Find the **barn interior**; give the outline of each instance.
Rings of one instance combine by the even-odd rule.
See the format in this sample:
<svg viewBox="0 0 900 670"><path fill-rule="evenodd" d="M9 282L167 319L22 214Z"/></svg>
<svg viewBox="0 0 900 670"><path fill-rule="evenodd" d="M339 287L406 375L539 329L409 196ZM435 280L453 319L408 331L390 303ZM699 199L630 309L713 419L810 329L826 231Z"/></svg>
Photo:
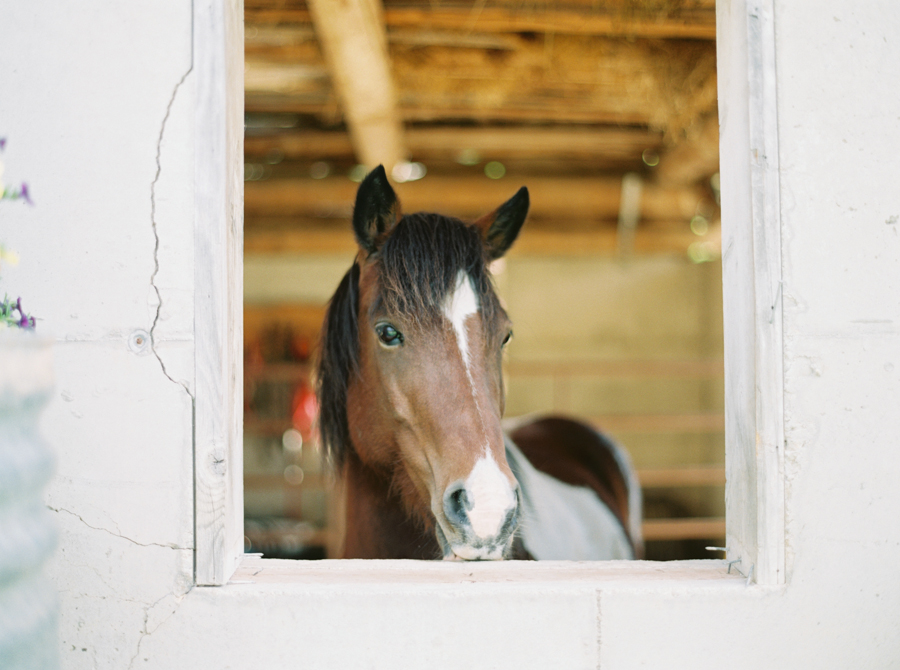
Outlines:
<svg viewBox="0 0 900 670"><path fill-rule="evenodd" d="M245 355L244 482L246 549L272 557L305 558L339 557L341 541L341 490L323 462L316 441L312 365L325 306L356 252L348 221L358 181L376 164L385 164L406 212L428 209L471 220L496 208L524 184L530 189L531 214L512 252L492 267L499 293L516 326L506 363L507 415L559 412L586 418L628 448L644 489L646 558L661 560L722 556L706 547L724 546L724 409L715 22L714 0L278 0L245 0Z"/></svg>

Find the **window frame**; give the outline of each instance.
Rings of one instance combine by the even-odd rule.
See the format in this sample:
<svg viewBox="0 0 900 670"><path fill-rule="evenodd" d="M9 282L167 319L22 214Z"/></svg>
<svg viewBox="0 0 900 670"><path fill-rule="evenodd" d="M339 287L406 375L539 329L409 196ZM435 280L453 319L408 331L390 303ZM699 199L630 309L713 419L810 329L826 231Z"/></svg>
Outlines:
<svg viewBox="0 0 900 670"><path fill-rule="evenodd" d="M783 345L781 231L774 0L718 0L716 9L720 134L720 174L722 201L726 422L726 513L727 561L750 581L768 586L785 583ZM194 488L195 584L225 585L243 560L242 353L243 203L243 8L241 0L196 0L194 4L194 74L197 78L195 166L195 325ZM388 576L396 571L389 566L368 566L365 573L377 581L380 569ZM522 577L535 571L511 563L501 569ZM693 569L688 563L670 569L690 577ZM298 575L308 568L299 561L295 569ZM709 567L697 567L698 575Z"/></svg>
<svg viewBox="0 0 900 670"><path fill-rule="evenodd" d="M225 585L243 557L243 465L242 461L243 403L243 106L244 38L243 2L239 0L193 0L193 74L197 79L195 104L194 297L195 389L194 412L194 578L197 585Z"/></svg>

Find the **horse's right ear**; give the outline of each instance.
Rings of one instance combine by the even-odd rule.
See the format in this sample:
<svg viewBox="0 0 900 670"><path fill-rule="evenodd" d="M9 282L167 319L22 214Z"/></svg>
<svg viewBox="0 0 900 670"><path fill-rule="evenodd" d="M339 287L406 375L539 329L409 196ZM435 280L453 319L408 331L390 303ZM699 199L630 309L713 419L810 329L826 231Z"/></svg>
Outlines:
<svg viewBox="0 0 900 670"><path fill-rule="evenodd" d="M490 260L494 260L503 256L512 245L526 219L529 207L529 195L526 187L522 187L515 195L497 209L475 221L474 225L479 228Z"/></svg>
<svg viewBox="0 0 900 670"><path fill-rule="evenodd" d="M359 246L369 254L376 252L401 217L400 203L388 180L383 166L380 165L365 177L359 187L353 212L352 224Z"/></svg>

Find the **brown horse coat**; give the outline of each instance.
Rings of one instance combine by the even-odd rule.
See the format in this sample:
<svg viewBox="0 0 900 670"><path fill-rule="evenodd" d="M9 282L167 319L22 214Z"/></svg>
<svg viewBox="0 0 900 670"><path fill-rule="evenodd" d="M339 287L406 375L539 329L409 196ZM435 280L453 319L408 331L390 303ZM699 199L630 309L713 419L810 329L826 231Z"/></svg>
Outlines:
<svg viewBox="0 0 900 670"><path fill-rule="evenodd" d="M501 353L511 336L511 324L494 291L487 265L507 252L528 214L528 192L524 188L495 211L472 224L436 214L401 215L399 202L380 166L361 183L352 220L360 251L329 305L323 336L318 375L321 439L331 460L343 473L347 495L345 556L372 558L434 558L478 560L518 557L621 558L633 556L626 528L633 517L634 483L614 445L586 426L558 418L520 426L515 437L518 447L509 444L501 425L504 404ZM565 555L567 543L581 547Z"/></svg>

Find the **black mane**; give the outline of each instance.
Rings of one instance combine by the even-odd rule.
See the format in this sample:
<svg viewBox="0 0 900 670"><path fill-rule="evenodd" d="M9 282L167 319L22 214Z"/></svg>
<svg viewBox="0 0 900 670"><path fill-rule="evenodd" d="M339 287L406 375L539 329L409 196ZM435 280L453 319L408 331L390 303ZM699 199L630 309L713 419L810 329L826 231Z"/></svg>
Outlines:
<svg viewBox="0 0 900 670"><path fill-rule="evenodd" d="M386 311L410 317L420 324L433 324L439 317L446 295L454 289L460 269L471 278L484 321L491 323L500 309L487 266L488 257L479 229L454 218L428 213L417 213L402 218L380 248L371 256L379 268L379 299ZM319 432L325 453L334 466L340 467L352 445L349 433L346 404L348 386L352 375L359 372L359 266L355 263L345 275L329 304L321 337L317 381L319 409Z"/></svg>

